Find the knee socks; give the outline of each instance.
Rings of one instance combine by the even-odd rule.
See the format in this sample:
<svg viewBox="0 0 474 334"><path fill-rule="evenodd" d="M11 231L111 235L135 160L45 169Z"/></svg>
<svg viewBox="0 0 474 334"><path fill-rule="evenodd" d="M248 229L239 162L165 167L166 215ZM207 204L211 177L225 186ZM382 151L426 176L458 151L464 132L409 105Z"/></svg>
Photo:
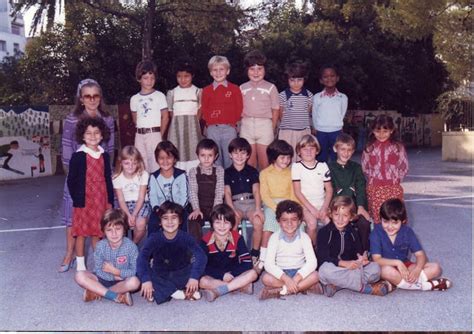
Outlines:
<svg viewBox="0 0 474 334"><path fill-rule="evenodd" d="M105 298L112 301L115 301L118 295L117 293L112 291L109 288L106 293L104 297Z"/></svg>
<svg viewBox="0 0 474 334"><path fill-rule="evenodd" d="M84 256L76 256L76 259L77 271L86 271L85 258Z"/></svg>
<svg viewBox="0 0 474 334"><path fill-rule="evenodd" d="M401 289L414 290L431 290L432 285L429 283L426 275L424 271L422 270L419 277L417 281L413 283L410 283L403 279L400 282L397 286L397 287Z"/></svg>

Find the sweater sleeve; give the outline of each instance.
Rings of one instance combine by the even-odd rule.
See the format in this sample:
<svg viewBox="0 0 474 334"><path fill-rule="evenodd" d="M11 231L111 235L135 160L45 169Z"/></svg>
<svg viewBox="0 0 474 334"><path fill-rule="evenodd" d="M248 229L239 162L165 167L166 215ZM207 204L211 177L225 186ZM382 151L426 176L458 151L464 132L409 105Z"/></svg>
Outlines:
<svg viewBox="0 0 474 334"><path fill-rule="evenodd" d="M186 239L185 240L194 257L194 262L192 262L190 277L194 279L199 280L203 274L205 270L207 262L207 257L205 253L202 248L201 248L193 237L186 233L183 233L183 235Z"/></svg>
<svg viewBox="0 0 474 334"><path fill-rule="evenodd" d="M142 284L146 282L151 281L152 274L152 270L150 264L150 260L154 250L157 246L159 241L158 237L160 233L153 233L146 239L145 244L138 256L137 261L137 275Z"/></svg>
<svg viewBox="0 0 474 334"><path fill-rule="evenodd" d="M370 157L369 153L367 153L365 149L364 149L361 156L361 165L363 173L367 179L369 178L370 174L370 168L369 161Z"/></svg>
<svg viewBox="0 0 474 334"><path fill-rule="evenodd" d="M73 154L69 162L69 167L70 165L69 171L67 177L67 184L69 192L73 201L77 201L80 194L78 194L79 189L78 184L78 180L80 172L79 169L79 162L80 158L79 154Z"/></svg>
<svg viewBox="0 0 474 334"><path fill-rule="evenodd" d="M319 266L320 266L325 262L330 262L334 264L336 266L338 266L339 261L337 257L332 257L330 253L329 236L330 232L327 228L323 228L318 232L317 239L317 261Z"/></svg>
<svg viewBox="0 0 474 334"><path fill-rule="evenodd" d="M234 274L239 275L251 269L252 269L252 260L250 254L243 238L244 237L239 237L237 245L237 253L239 264L238 268L234 269Z"/></svg>
<svg viewBox="0 0 474 334"><path fill-rule="evenodd" d="M273 233L271 237L270 238L267 249L267 252L265 260L265 264L264 266L266 271L273 276L279 280L284 273L283 270L276 265L276 254L277 248L279 241L279 233Z"/></svg>
<svg viewBox="0 0 474 334"><path fill-rule="evenodd" d="M201 98L201 117L206 123L208 122L208 118L210 103L210 92L208 87L203 88Z"/></svg>
<svg viewBox="0 0 474 334"><path fill-rule="evenodd" d="M114 153L115 147L114 148L115 140L115 122L112 116L108 116L110 117L103 118L110 132L110 137L108 142L104 144L105 148L104 146L105 151L109 154L111 158L110 161L111 165L113 162Z"/></svg>
<svg viewBox="0 0 474 334"><path fill-rule="evenodd" d="M218 205L223 203L224 191L224 170L222 167L218 166L216 168L216 185L214 202L214 206Z"/></svg>
<svg viewBox="0 0 474 334"><path fill-rule="evenodd" d="M298 272L302 277L303 279L307 277L309 275L316 270L317 265L317 261L313 248L311 240L307 234L305 233L301 233L301 242L303 249L303 250L305 257L305 264L298 271Z"/></svg>
<svg viewBox="0 0 474 334"><path fill-rule="evenodd" d="M276 210L276 205L270 196L270 192L268 182L268 169L267 171L266 169L261 172L259 177L260 183L260 193L262 201L265 205L273 210Z"/></svg>
<svg viewBox="0 0 474 334"><path fill-rule="evenodd" d="M158 210L159 206L162 202L160 199L161 193L157 179L155 176L155 174L151 174L149 180L149 200L152 210L154 211Z"/></svg>
<svg viewBox="0 0 474 334"><path fill-rule="evenodd" d="M356 204L358 206L363 206L366 210L367 208L366 185L366 181L361 167L359 164L355 164L354 181L355 190Z"/></svg>
<svg viewBox="0 0 474 334"><path fill-rule="evenodd" d="M186 205L188 201L188 185L187 178L185 173L182 173L175 179L176 187L173 188L177 190L172 193L173 200L174 202L179 204L184 208Z"/></svg>
<svg viewBox="0 0 474 334"><path fill-rule="evenodd" d="M400 144L399 147L400 161L399 159L398 170L399 174L398 176L400 180L400 182L402 181L408 172L409 167L408 162L408 160L406 150L402 144Z"/></svg>
<svg viewBox="0 0 474 334"><path fill-rule="evenodd" d="M73 142L75 142L74 134L77 121L71 114L65 118L63 125L62 144L62 163L67 166L69 165L71 157L74 152L73 146Z"/></svg>

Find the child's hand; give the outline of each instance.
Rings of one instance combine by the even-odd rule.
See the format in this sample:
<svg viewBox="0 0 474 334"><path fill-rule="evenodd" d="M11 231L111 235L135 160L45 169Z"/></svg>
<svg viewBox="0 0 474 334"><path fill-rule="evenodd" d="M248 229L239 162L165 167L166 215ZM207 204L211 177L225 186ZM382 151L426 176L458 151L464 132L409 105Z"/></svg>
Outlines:
<svg viewBox="0 0 474 334"><path fill-rule="evenodd" d="M363 266L364 266L370 263L369 259L368 261L367 251L365 251L362 255L358 254L357 255L358 259L356 260L359 261L362 265Z"/></svg>
<svg viewBox="0 0 474 334"><path fill-rule="evenodd" d="M191 278L187 281L185 294L187 298L190 298L198 289L198 280Z"/></svg>
<svg viewBox="0 0 474 334"><path fill-rule="evenodd" d="M148 300L152 299L154 290L151 281L147 281L147 282L142 283L140 294L146 299Z"/></svg>
<svg viewBox="0 0 474 334"><path fill-rule="evenodd" d="M110 273L115 275L117 270L110 262L104 262L102 266L102 270L105 272Z"/></svg>
<svg viewBox="0 0 474 334"><path fill-rule="evenodd" d="M234 278L234 276L228 272L226 273L225 273L223 277L223 281L227 283L231 282Z"/></svg>
<svg viewBox="0 0 474 334"><path fill-rule="evenodd" d="M417 268L419 267L415 266L411 268L413 269L408 268L409 273L407 281L410 283L415 283L418 279L421 273L422 269L423 268Z"/></svg>
<svg viewBox="0 0 474 334"><path fill-rule="evenodd" d="M189 216L190 221L191 220L195 220L200 216L202 220L203 216L203 214L200 209L198 209L194 210Z"/></svg>
<svg viewBox="0 0 474 334"><path fill-rule="evenodd" d="M367 212L363 206L358 206L357 214L363 216L366 220L370 220L370 216L368 212Z"/></svg>
<svg viewBox="0 0 474 334"><path fill-rule="evenodd" d="M397 268L399 271L401 275L404 280L408 281L408 278L409 272L407 268L403 262L401 261L399 261L398 265L397 263Z"/></svg>
<svg viewBox="0 0 474 334"><path fill-rule="evenodd" d="M296 294L298 291L298 287L295 281L290 277L286 274L282 274L284 275L281 278L281 279L285 284L287 288L288 293L292 294Z"/></svg>

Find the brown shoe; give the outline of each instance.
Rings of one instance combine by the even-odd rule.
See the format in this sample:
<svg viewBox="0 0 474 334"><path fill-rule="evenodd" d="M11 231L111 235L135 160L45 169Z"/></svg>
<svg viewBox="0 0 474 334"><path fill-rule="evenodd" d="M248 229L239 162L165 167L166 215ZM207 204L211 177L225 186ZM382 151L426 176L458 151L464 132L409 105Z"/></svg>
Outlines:
<svg viewBox="0 0 474 334"><path fill-rule="evenodd" d="M307 292L315 294L319 294L320 295L324 294L323 289L321 283L318 282L310 287L307 291Z"/></svg>
<svg viewBox="0 0 474 334"><path fill-rule="evenodd" d="M118 294L117 298L115 301L118 303L127 304L125 305L131 306L133 305L133 301L130 292L128 292L124 294Z"/></svg>
<svg viewBox="0 0 474 334"><path fill-rule="evenodd" d="M84 302L88 302L97 300L101 300L102 298L103 297L99 295L94 292L91 291L87 289L85 289L83 293L83 300Z"/></svg>
<svg viewBox="0 0 474 334"><path fill-rule="evenodd" d="M250 283L248 284L243 287L239 289L239 292L250 295L254 294L253 293L253 283Z"/></svg>
<svg viewBox="0 0 474 334"><path fill-rule="evenodd" d="M202 293L204 297L208 302L212 302L214 301L220 296L217 290L213 289L204 289L203 288Z"/></svg>
<svg viewBox="0 0 474 334"><path fill-rule="evenodd" d="M444 291L448 289L452 286L452 282L449 279L445 278L440 278L436 279L428 280L428 282L432 285L431 290L436 291Z"/></svg>
<svg viewBox="0 0 474 334"><path fill-rule="evenodd" d="M264 287L262 291L259 299L262 300L264 300L274 298L280 298L280 294L281 288L272 288Z"/></svg>
<svg viewBox="0 0 474 334"><path fill-rule="evenodd" d="M372 290L371 295L384 296L387 294L388 294L388 288L384 281L380 281L376 283L369 284L372 288Z"/></svg>

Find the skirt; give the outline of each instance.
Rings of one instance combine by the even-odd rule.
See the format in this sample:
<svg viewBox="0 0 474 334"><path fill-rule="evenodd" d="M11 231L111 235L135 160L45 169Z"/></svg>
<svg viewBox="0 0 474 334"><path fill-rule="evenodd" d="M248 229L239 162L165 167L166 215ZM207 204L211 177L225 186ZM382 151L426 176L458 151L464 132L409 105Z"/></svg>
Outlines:
<svg viewBox="0 0 474 334"><path fill-rule="evenodd" d="M169 131L168 138L178 149L180 156L179 161L191 161L197 159L196 150L197 145L202 138L199 122L196 115L180 115L178 116L173 116Z"/></svg>
<svg viewBox="0 0 474 334"><path fill-rule="evenodd" d="M376 224L380 223L380 208L383 203L387 200L393 198L397 198L403 201L403 189L399 183L394 185L387 185L381 186L377 185L367 185L366 189L369 206L369 211L370 215L374 220Z"/></svg>

